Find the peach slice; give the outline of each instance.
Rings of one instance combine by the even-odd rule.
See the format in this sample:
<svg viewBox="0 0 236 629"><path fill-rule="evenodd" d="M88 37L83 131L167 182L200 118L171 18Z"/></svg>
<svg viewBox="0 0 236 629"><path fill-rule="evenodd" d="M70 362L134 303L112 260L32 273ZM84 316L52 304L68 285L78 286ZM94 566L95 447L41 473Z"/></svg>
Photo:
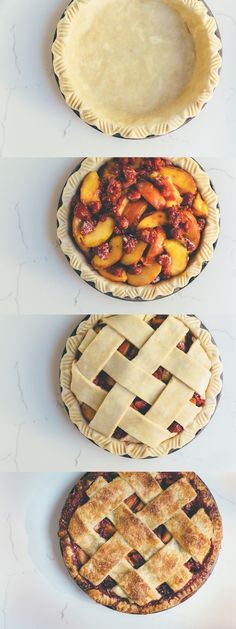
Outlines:
<svg viewBox="0 0 236 629"><path fill-rule="evenodd" d="M82 235L82 244L86 247L96 247L109 239L113 231L115 223L114 218L108 217L103 221L99 221L93 231L85 235Z"/></svg>
<svg viewBox="0 0 236 629"><path fill-rule="evenodd" d="M83 252L86 253L89 251L88 247L85 247L83 243L82 238L83 238L80 232L81 219L74 215L73 217L72 224L72 231L74 239L76 242L76 243Z"/></svg>
<svg viewBox="0 0 236 629"><path fill-rule="evenodd" d="M138 182L137 187L140 193L148 203L152 205L155 209L160 210L164 208L166 204L164 197L160 194L159 190L151 183L147 181L143 181L139 183Z"/></svg>
<svg viewBox="0 0 236 629"><path fill-rule="evenodd" d="M136 274L128 273L127 276L127 280L130 285L137 286L142 286L147 285L153 282L156 277L160 274L162 266L158 263L154 263L153 265L144 267L140 274Z"/></svg>
<svg viewBox="0 0 236 629"><path fill-rule="evenodd" d="M166 239L166 234L163 228L159 227L156 231L155 238L153 242L150 247L146 257L142 260L144 265L149 265L153 264L155 258L163 253L163 246Z"/></svg>
<svg viewBox="0 0 236 629"><path fill-rule="evenodd" d="M191 174L183 169L172 166L163 166L159 171L162 176L166 177L176 186L178 190L181 194L185 194L189 193L192 194L196 194L197 190L197 186L195 181Z"/></svg>
<svg viewBox="0 0 236 629"><path fill-rule="evenodd" d="M144 217L139 223L137 226L137 229L141 229L152 228L159 226L161 226L167 223L167 219L166 214L163 210L158 210L149 215Z"/></svg>
<svg viewBox="0 0 236 629"><path fill-rule="evenodd" d="M94 417L96 413L90 406L85 403L81 403L81 410L84 416L88 423L90 423Z"/></svg>
<svg viewBox="0 0 236 629"><path fill-rule="evenodd" d="M124 253L124 254L121 259L121 263L125 265L126 266L130 266L139 262L147 246L147 243L141 241L137 243L137 244L131 253Z"/></svg>
<svg viewBox="0 0 236 629"><path fill-rule="evenodd" d="M122 268L122 273L119 275L114 274L116 273L112 273L112 270L108 271L107 269L99 268L99 274L111 281L118 282L123 282L123 283L127 281L127 275L125 270L123 269Z"/></svg>
<svg viewBox="0 0 236 629"><path fill-rule="evenodd" d="M167 253L171 258L172 262L170 271L172 276L178 275L183 272L186 268L189 260L189 257L187 249L180 242L176 240L165 240L164 247Z"/></svg>
<svg viewBox="0 0 236 629"><path fill-rule="evenodd" d="M87 174L82 183L80 190L80 201L87 205L91 203L96 202L99 200L99 182L100 184L99 176L97 172L98 171L91 171L91 172Z"/></svg>
<svg viewBox="0 0 236 629"><path fill-rule="evenodd" d="M194 247L192 251L196 250L199 245L201 234L199 225L195 217L190 211L186 210L185 209L182 213L185 221L185 225L184 236L188 238L188 240L190 240Z"/></svg>
<svg viewBox="0 0 236 629"><path fill-rule="evenodd" d="M165 199L165 207L172 207L175 205L180 205L182 201L182 198L177 188L171 181L172 180L166 178L166 182L168 187L168 197L170 198L166 198L167 194L166 196L165 190L161 192L163 193L162 194ZM154 172L150 173L150 178L151 178L158 181L160 174L158 171L152 171Z"/></svg>
<svg viewBox="0 0 236 629"><path fill-rule="evenodd" d="M93 266L99 270L101 269L99 268L105 268L110 267L115 264L121 259L122 255L122 246L123 240L121 236L115 236L110 240L109 244L110 248L110 252L107 258L103 259L99 256L97 254L93 257L92 262Z"/></svg>
<svg viewBox="0 0 236 629"><path fill-rule="evenodd" d="M206 203L201 196L200 193L197 193L193 205L194 211L194 215L198 217L202 217L207 218L208 214L208 207Z"/></svg>
<svg viewBox="0 0 236 629"><path fill-rule="evenodd" d="M126 195L122 195L119 200L117 205L116 212L117 215L120 216L124 213L124 211L127 206L129 202L128 198Z"/></svg>
<svg viewBox="0 0 236 629"><path fill-rule="evenodd" d="M110 159L109 161L105 163L102 167L100 171L102 176L105 181L109 182L117 176L117 161L113 160L115 159Z"/></svg>
<svg viewBox="0 0 236 629"><path fill-rule="evenodd" d="M126 206L124 211L124 215L127 219L129 223L129 225L132 225L138 223L141 217L147 208L147 205L146 201L142 200L137 200L139 201L130 201Z"/></svg>

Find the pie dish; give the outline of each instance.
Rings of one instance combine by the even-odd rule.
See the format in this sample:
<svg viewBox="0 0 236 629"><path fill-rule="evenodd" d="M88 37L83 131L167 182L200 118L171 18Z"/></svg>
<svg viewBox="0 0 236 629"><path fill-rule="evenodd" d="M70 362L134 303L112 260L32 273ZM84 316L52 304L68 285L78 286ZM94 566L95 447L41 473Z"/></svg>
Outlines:
<svg viewBox="0 0 236 629"><path fill-rule="evenodd" d="M208 488L194 472L174 473L163 472L159 473L136 472L101 473L85 473L68 496L60 518L59 531L60 544L65 564L76 583L95 601L118 611L136 614L148 614L165 610L177 605L193 595L209 577L219 554L222 537L222 527L221 518L215 501Z"/></svg>
<svg viewBox="0 0 236 629"><path fill-rule="evenodd" d="M166 296L187 285L190 280L197 276L205 265L212 257L219 232L219 211L217 197L208 176L194 159L188 158L157 158L115 158L108 160L104 158L89 158L83 161L79 168L69 178L63 191L58 210L58 236L63 251L69 260L72 267L87 281L103 292L125 299L148 300Z"/></svg>
<svg viewBox="0 0 236 629"><path fill-rule="evenodd" d="M113 0L85 0L73 0L68 7L58 25L52 49L54 70L61 91L68 105L86 122L107 134L136 139L165 134L176 129L197 115L210 98L217 84L222 61L220 37L216 22L203 0L144 0L119 0L119 5Z"/></svg>
<svg viewBox="0 0 236 629"><path fill-rule="evenodd" d="M182 447L194 438L198 432L205 427L214 413L222 385L222 365L217 348L208 332L197 317L185 315L114 315L108 316L92 315L87 319L82 321L72 336L68 339L61 363L60 381L62 392L62 399L68 411L70 419L82 433L96 444L114 454L125 455L135 458L162 456Z"/></svg>

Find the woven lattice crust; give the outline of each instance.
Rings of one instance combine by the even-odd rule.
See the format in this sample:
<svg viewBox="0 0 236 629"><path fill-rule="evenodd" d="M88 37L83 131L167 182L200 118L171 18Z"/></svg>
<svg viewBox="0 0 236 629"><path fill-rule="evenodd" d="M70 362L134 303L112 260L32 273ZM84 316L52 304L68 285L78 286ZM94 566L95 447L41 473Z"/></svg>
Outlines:
<svg viewBox="0 0 236 629"><path fill-rule="evenodd" d="M220 515L215 502L207 487L195 473L109 473L88 473L80 480L69 495L61 515L59 530L60 543L64 561L71 575L82 589L97 602L122 612L144 614L162 611L177 605L196 592L210 575L219 553L222 536L222 527Z"/></svg>

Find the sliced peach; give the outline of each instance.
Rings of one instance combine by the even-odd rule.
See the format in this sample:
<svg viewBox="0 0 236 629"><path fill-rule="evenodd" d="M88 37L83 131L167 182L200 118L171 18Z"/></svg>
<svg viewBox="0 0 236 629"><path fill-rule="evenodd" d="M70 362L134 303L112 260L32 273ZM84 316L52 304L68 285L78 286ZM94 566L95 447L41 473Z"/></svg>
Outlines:
<svg viewBox="0 0 236 629"><path fill-rule="evenodd" d="M121 259L121 263L125 265L126 266L130 266L139 262L147 246L147 243L141 241L137 243L137 244L131 253L124 253L124 254Z"/></svg>
<svg viewBox="0 0 236 629"><path fill-rule="evenodd" d="M109 244L110 248L110 252L107 258L103 259L98 255L97 254L93 257L92 262L93 266L99 270L101 268L105 268L110 267L115 264L121 259L122 255L122 246L123 240L121 236L115 236L110 240Z"/></svg>
<svg viewBox="0 0 236 629"><path fill-rule="evenodd" d="M91 203L96 202L99 200L99 186L100 182L99 177L97 171L91 171L91 172L87 174L82 183L80 190L80 201L87 205Z"/></svg>
<svg viewBox="0 0 236 629"><path fill-rule="evenodd" d="M126 282L127 280L127 275L125 270L123 269L122 268L122 273L119 275L117 275L110 270L104 269L99 268L99 274L111 281L118 282Z"/></svg>
<svg viewBox="0 0 236 629"><path fill-rule="evenodd" d="M140 193L148 203L152 205L155 209L160 210L164 208L166 203L164 198L156 187L151 183L147 181L143 181L139 183L138 182L137 187Z"/></svg>
<svg viewBox="0 0 236 629"><path fill-rule="evenodd" d="M120 216L123 214L125 209L129 202L128 198L126 195L122 195L119 200L117 206L116 210L116 214Z"/></svg>
<svg viewBox="0 0 236 629"><path fill-rule="evenodd" d="M150 247L146 257L142 260L144 265L149 265L153 264L155 258L163 253L163 246L166 239L166 234L163 228L161 227L160 227L156 230L155 237Z"/></svg>
<svg viewBox="0 0 236 629"><path fill-rule="evenodd" d="M200 228L198 223L194 215L190 211L186 210L185 209L182 213L185 221L185 227L184 236L189 240L190 240L194 248L190 251L192 251L196 250L199 244L201 235Z"/></svg>
<svg viewBox="0 0 236 629"><path fill-rule="evenodd" d="M139 201L130 201L126 206L124 211L124 215L127 219L129 223L129 225L132 225L138 223L141 217L147 208L147 205L146 201L142 200L137 200Z"/></svg>
<svg viewBox="0 0 236 629"><path fill-rule="evenodd" d="M89 251L88 247L85 247L83 243L82 238L83 238L80 232L81 219L74 215L72 221L72 231L74 239L81 250L85 252L83 253L87 253Z"/></svg>
<svg viewBox="0 0 236 629"><path fill-rule="evenodd" d="M86 247L95 247L99 245L108 240L113 232L114 227L115 223L114 218L108 217L103 221L99 221L93 231L85 235L82 235L82 244Z"/></svg>
<svg viewBox="0 0 236 629"><path fill-rule="evenodd" d="M84 416L88 423L90 423L94 417L96 413L90 406L85 403L81 403L81 410Z"/></svg>
<svg viewBox="0 0 236 629"><path fill-rule="evenodd" d="M206 203L201 196L200 193L197 193L193 205L194 211L194 215L198 217L202 217L207 218L208 214L208 207Z"/></svg>
<svg viewBox="0 0 236 629"><path fill-rule="evenodd" d="M109 161L104 164L100 170L102 176L104 180L108 181L108 182L115 178L117 175L117 161L114 159L110 159Z"/></svg>
<svg viewBox="0 0 236 629"><path fill-rule="evenodd" d="M176 240L165 240L164 247L167 253L171 258L172 262L170 271L172 276L178 275L183 272L186 268L189 260L189 257L187 249L180 242Z"/></svg>
<svg viewBox="0 0 236 629"><path fill-rule="evenodd" d="M177 188L181 194L188 194L186 193L196 194L197 190L197 186L194 179L190 173L183 169L172 166L163 166L159 171L161 175L168 178Z"/></svg>
<svg viewBox="0 0 236 629"><path fill-rule="evenodd" d="M139 223L137 226L137 229L141 229L152 228L159 226L161 226L167 223L167 219L166 214L165 212L161 210L157 210L157 211L144 217Z"/></svg>
<svg viewBox="0 0 236 629"><path fill-rule="evenodd" d="M154 263L153 265L149 266L145 266L141 272L142 273L136 274L128 273L127 276L127 280L130 285L136 286L140 286L147 285L153 282L155 278L160 274L162 266L158 263Z"/></svg>
<svg viewBox="0 0 236 629"><path fill-rule="evenodd" d="M177 188L171 181L171 180L166 178L167 185L168 189L168 197L170 198L166 198L167 196L165 190L165 188L162 192L162 194L165 199L165 207L171 207L175 205L180 205L182 201L182 198ZM148 176L153 179L158 181L160 175L159 171L154 171Z"/></svg>

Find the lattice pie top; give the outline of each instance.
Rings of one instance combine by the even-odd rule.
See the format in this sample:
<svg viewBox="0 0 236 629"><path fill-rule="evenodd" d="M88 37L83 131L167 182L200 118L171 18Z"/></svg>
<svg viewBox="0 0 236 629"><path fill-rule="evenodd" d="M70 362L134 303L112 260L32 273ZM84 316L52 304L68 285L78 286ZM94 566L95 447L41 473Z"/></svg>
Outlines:
<svg viewBox="0 0 236 629"><path fill-rule="evenodd" d="M90 437L103 436L108 441L122 442L129 448L132 444L137 450L137 444L143 444L146 456L148 447L154 449L156 454L162 448L167 451L182 444L172 444L173 436L179 438L183 432L185 442L194 437L198 429L207 422L215 407L216 396L221 386L220 378L221 366L216 348L212 343L209 333L202 329L196 317L176 316L161 317L119 315L106 317L98 317L94 325L88 325L82 340L72 336L72 346L62 362L62 385L68 387L68 374L70 379L69 394L64 389L64 401L72 412L72 418L77 424L77 416L73 415L74 411L78 412L78 402L75 407L75 399L79 401L83 414L89 423ZM76 353L74 346L75 338L77 343ZM200 425L196 422L201 414Z"/></svg>
<svg viewBox="0 0 236 629"><path fill-rule="evenodd" d="M126 472L117 474L89 474L87 480L82 481L83 493L79 482L78 487L79 504L76 509L76 488L69 498L62 514L59 534L62 540L62 548L65 561L76 580L95 599L106 604L106 600L100 597L101 592L112 599L107 603L124 611L135 611L137 606L143 608L154 604L156 610L175 604L177 595L179 600L197 589L210 573L217 555L221 538L221 526L220 517L215 504L207 489L195 474L167 474L131 473Z"/></svg>

